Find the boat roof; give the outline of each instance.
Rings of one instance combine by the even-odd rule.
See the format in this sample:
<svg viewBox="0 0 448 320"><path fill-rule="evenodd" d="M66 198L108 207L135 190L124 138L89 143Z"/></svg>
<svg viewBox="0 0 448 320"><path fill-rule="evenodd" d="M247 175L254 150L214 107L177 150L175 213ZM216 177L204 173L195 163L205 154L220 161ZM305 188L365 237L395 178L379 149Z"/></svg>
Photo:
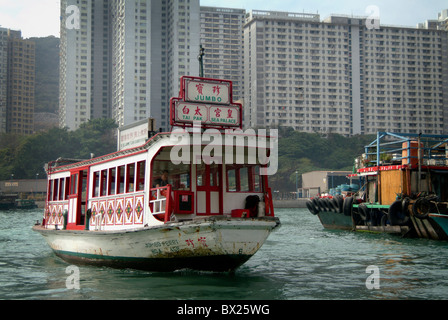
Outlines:
<svg viewBox="0 0 448 320"><path fill-rule="evenodd" d="M207 131L201 132L191 131L184 129L180 129L170 132L158 133L152 136L143 144L139 146L117 151L113 153L90 159L75 159L59 158L48 163L44 169L48 172L50 169L53 173L56 171L63 171L81 167L85 167L121 157L135 155L145 152L161 140L166 140L170 142L165 145L166 147L178 145L178 140L170 141L170 137L177 134L178 135L187 134L191 136L196 134L204 136L208 134L213 135L217 133L216 131ZM267 140L279 138L277 136L257 134L252 128L244 132L236 130L231 132L225 131L224 134L229 135L252 138L252 139L263 138ZM201 144L208 145L210 140L205 140L201 139ZM251 147L254 146L250 144L244 147Z"/></svg>

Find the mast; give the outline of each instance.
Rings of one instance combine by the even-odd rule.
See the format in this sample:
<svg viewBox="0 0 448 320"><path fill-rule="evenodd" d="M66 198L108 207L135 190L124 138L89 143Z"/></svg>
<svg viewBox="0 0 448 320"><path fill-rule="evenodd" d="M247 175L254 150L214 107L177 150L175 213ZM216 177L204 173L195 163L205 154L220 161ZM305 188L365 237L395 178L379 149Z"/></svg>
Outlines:
<svg viewBox="0 0 448 320"><path fill-rule="evenodd" d="M200 52L198 57L200 68L199 73L199 75L202 79L204 76L203 60L203 56L205 55L205 49L200 44Z"/></svg>

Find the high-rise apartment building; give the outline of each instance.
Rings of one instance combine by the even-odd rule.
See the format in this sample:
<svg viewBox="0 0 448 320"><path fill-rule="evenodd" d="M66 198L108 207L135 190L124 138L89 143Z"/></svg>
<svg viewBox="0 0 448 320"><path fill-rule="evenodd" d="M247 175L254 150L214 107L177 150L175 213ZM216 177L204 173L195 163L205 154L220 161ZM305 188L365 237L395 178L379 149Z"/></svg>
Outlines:
<svg viewBox="0 0 448 320"><path fill-rule="evenodd" d="M78 128L80 124L94 118L113 117L119 126L127 125L151 117L156 119L157 126L166 129L169 125L169 101L172 96L178 96L179 92L180 76L199 74L199 63L197 59L200 43L199 18L199 0L127 0L95 1L61 0L61 64L60 87L60 125L68 127L73 130Z"/></svg>
<svg viewBox="0 0 448 320"><path fill-rule="evenodd" d="M35 85L35 46L34 42L22 39L21 32L0 28L0 133L13 133L25 135L32 134L34 130Z"/></svg>
<svg viewBox="0 0 448 320"><path fill-rule="evenodd" d="M4 28L0 28L0 133L6 133L6 112L7 90L7 76L8 54L8 29Z"/></svg>
<svg viewBox="0 0 448 320"><path fill-rule="evenodd" d="M244 50L243 27L245 19L246 10L242 9L207 7L201 7L201 44L205 50L204 63L204 76L210 78L214 78L230 80L233 82L233 98L235 101L243 98L243 92L244 88L243 79L243 58Z"/></svg>
<svg viewBox="0 0 448 320"><path fill-rule="evenodd" d="M345 16L332 16L321 22L319 15L280 12L252 11L248 16L244 29L245 65L245 126L287 126L303 132L335 133L346 135L371 134L380 131L441 134L448 131L445 124L448 119L448 100L446 96L448 81L444 80L448 71L447 31L385 26L372 27L366 23L366 18L357 18Z"/></svg>
<svg viewBox="0 0 448 320"><path fill-rule="evenodd" d="M67 127L72 130L77 129L83 123L95 118L110 117L110 91L111 86L110 71L110 9L108 0L83 1L75 0L61 0L61 15L60 70L59 121L61 127Z"/></svg>
<svg viewBox="0 0 448 320"><path fill-rule="evenodd" d="M169 101L171 97L179 95L180 76L198 74L199 68L197 57L199 50L200 37L199 30L199 0L160 0L156 1L136 0L114 0L112 7L112 55L113 59L112 74L112 116L120 126L130 124L150 117L155 119L158 127L167 129L169 125Z"/></svg>

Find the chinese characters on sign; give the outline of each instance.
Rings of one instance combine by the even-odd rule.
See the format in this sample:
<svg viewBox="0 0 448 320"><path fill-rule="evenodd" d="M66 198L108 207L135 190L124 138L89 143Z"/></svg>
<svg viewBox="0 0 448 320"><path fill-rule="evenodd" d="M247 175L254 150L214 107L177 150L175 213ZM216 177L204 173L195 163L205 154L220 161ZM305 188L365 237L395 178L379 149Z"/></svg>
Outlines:
<svg viewBox="0 0 448 320"><path fill-rule="evenodd" d="M188 79L190 80L186 80L186 85L185 89L186 93L185 101L194 102L198 102L220 104L226 105L231 104L230 97L230 83L227 82L219 83L192 80Z"/></svg>
<svg viewBox="0 0 448 320"><path fill-rule="evenodd" d="M201 105L186 103L180 101L176 103L175 108L176 118L174 119L178 122L186 122L199 121L204 124L214 125L239 126L240 124L240 115L238 106L219 106L219 107L211 105Z"/></svg>
<svg viewBox="0 0 448 320"><path fill-rule="evenodd" d="M232 102L232 81L189 77L183 77L181 80L181 97L171 99L171 110L172 114L171 121L171 125L186 126L192 126L194 122L200 122L205 127L221 128L230 127L242 127L242 105Z"/></svg>

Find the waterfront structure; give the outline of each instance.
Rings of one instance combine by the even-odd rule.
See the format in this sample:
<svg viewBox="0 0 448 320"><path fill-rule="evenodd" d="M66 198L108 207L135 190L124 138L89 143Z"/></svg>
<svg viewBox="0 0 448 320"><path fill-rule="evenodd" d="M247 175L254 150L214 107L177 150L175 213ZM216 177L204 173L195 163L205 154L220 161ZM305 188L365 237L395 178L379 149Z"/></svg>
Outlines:
<svg viewBox="0 0 448 320"><path fill-rule="evenodd" d="M169 125L169 98L178 94L179 89L178 80L180 76L198 73L199 67L197 56L199 49L199 0L159 0L155 1L139 0L121 0L84 2L80 4L74 0L61 0L61 63L60 86L60 126L74 130L90 119L105 117L112 117L120 127L150 117L155 119L158 127L167 129Z"/></svg>
<svg viewBox="0 0 448 320"><path fill-rule="evenodd" d="M323 134L337 133L347 136L359 134L371 134L381 131L440 134L448 130L446 125L448 102L448 83L445 76L448 72L447 54L448 40L446 31L389 26L371 26L365 17L333 16L321 21L319 15L313 14L264 11L251 11L247 16L244 32L245 63L244 83L250 84L245 91L245 127L268 127L287 126L303 132L317 132Z"/></svg>
<svg viewBox="0 0 448 320"><path fill-rule="evenodd" d="M23 39L21 35L21 31L10 30L5 28L0 28L0 133L14 133L26 135L34 133L35 81L35 46L34 42Z"/></svg>
<svg viewBox="0 0 448 320"><path fill-rule="evenodd" d="M202 6L200 9L201 15L201 44L205 50L204 63L205 77L227 79L233 81L233 89L234 99L238 100L242 99L244 90L243 75L243 55L244 51L243 34L243 27L246 13L245 9L207 7Z"/></svg>

